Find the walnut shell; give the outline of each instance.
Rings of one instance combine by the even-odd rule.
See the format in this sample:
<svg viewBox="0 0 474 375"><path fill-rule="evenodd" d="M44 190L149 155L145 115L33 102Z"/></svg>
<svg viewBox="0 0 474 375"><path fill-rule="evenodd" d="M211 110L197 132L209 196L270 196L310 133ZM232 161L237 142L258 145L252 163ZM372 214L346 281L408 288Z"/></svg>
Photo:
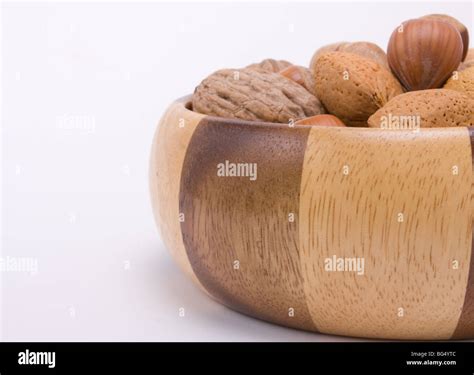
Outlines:
<svg viewBox="0 0 474 375"><path fill-rule="evenodd" d="M458 91L466 94L474 100L474 66L472 66L464 70L451 77L444 86L445 89L449 89Z"/></svg>
<svg viewBox="0 0 474 375"><path fill-rule="evenodd" d="M388 63L387 56L384 50L374 43L361 41L359 42L354 42L350 43L346 42L341 42L328 45L321 48L316 51L313 56L310 63L310 67L312 70L317 60L322 54L329 52L347 52L354 53L360 56L368 58L376 62L384 67L389 70L390 70Z"/></svg>
<svg viewBox="0 0 474 375"><path fill-rule="evenodd" d="M249 69L234 70L225 68L214 73L202 81L195 91L193 98L193 109L198 112L209 115L255 121L264 121L284 123L319 114L325 113L324 108L316 97L297 83L284 77L277 73L271 73Z"/></svg>
<svg viewBox="0 0 474 375"><path fill-rule="evenodd" d="M370 117L368 121L369 127L386 128L392 128L391 123L402 122L408 123L408 120L414 119L421 128L439 127L474 126L474 101L464 94L457 91L446 89L432 89L409 92L398 96L389 101L386 105Z"/></svg>
<svg viewBox="0 0 474 375"><path fill-rule="evenodd" d="M258 70L259 71L272 72L276 73L292 65L291 63L285 60L265 59L261 61L262 62L252 64L247 66L246 69Z"/></svg>
<svg viewBox="0 0 474 375"><path fill-rule="evenodd" d="M342 52L328 52L319 58L313 72L316 84L316 94L326 108L328 112L339 117L347 126L367 126L367 119L392 98L403 93L403 88L394 76L386 69L372 60L352 53Z"/></svg>

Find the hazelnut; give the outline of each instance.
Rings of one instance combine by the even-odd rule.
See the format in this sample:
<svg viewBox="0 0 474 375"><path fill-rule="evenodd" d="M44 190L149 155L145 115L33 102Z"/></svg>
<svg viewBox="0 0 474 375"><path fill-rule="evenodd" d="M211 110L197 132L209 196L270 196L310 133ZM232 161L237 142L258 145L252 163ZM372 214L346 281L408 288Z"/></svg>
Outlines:
<svg viewBox="0 0 474 375"><path fill-rule="evenodd" d="M344 127L346 126L340 119L333 115L327 114L320 114L322 115L318 115L302 119L295 122L295 125L310 125L331 126Z"/></svg>
<svg viewBox="0 0 474 375"><path fill-rule="evenodd" d="M311 72L308 68L300 66L292 65L278 72L283 76L290 79L299 84L305 88L310 92L314 94L315 90L315 86L314 79Z"/></svg>
<svg viewBox="0 0 474 375"><path fill-rule="evenodd" d="M461 36L456 28L450 23L430 18L408 20L393 32L388 45L388 61L391 69L408 91L437 88L441 87L461 62L463 50L463 45Z"/></svg>
<svg viewBox="0 0 474 375"><path fill-rule="evenodd" d="M444 21L449 23L453 25L459 32L461 36L463 43L463 50L462 61L465 61L469 48L469 34L468 30L464 24L463 24L455 18L451 16L443 14L430 14L421 18L434 19Z"/></svg>

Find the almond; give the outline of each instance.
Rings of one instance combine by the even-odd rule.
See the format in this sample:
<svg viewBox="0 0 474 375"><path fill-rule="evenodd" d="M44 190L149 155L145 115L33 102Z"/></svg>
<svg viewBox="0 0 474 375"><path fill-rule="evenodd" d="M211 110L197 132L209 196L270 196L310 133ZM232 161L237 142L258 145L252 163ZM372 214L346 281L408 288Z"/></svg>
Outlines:
<svg viewBox="0 0 474 375"><path fill-rule="evenodd" d="M342 52L329 52L320 56L313 70L316 86L316 95L330 113L338 117L348 126L367 126L367 119L380 108L395 96L403 93L402 86L390 72L372 60L352 53Z"/></svg>
<svg viewBox="0 0 474 375"><path fill-rule="evenodd" d="M351 44L348 42L336 42L338 43L334 43L327 45L326 45L316 50L313 55L310 62L309 66L310 70L314 71L314 67L318 58L322 55L329 52L335 52L339 51L346 45Z"/></svg>
<svg viewBox="0 0 474 375"><path fill-rule="evenodd" d="M350 43L346 42L342 42L329 45L321 48L315 52L312 59L310 65L310 69L315 65L318 58L323 54L329 52L348 52L356 54L360 56L368 58L378 63L386 68L390 70L386 53L385 54L384 50L374 43L361 41L359 42L354 42Z"/></svg>
<svg viewBox="0 0 474 375"><path fill-rule="evenodd" d="M421 128L439 127L474 126L474 101L465 94L457 91L446 89L432 89L406 93L398 96L389 101L386 105L370 117L368 121L369 127L380 128L398 128L392 124L410 123L417 124Z"/></svg>
<svg viewBox="0 0 474 375"><path fill-rule="evenodd" d="M465 93L473 99L474 99L474 66L470 67L460 72L456 72L447 82L443 88L448 89L454 90Z"/></svg>

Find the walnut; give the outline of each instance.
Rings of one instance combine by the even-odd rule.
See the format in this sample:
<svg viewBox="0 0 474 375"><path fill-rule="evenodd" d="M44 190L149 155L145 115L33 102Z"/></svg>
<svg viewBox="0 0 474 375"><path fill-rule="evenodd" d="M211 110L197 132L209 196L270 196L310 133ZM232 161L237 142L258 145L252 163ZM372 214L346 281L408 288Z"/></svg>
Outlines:
<svg viewBox="0 0 474 375"><path fill-rule="evenodd" d="M277 73L271 73L249 69L234 70L230 69L224 69L216 72L207 77L196 89L193 96L193 109L198 112L209 115L255 121L265 121L283 123L319 114L325 113L324 108L316 97L301 86Z"/></svg>
<svg viewBox="0 0 474 375"><path fill-rule="evenodd" d="M249 69L261 71L272 72L277 73L293 64L285 60L265 59L258 63L255 63L247 66L246 69Z"/></svg>

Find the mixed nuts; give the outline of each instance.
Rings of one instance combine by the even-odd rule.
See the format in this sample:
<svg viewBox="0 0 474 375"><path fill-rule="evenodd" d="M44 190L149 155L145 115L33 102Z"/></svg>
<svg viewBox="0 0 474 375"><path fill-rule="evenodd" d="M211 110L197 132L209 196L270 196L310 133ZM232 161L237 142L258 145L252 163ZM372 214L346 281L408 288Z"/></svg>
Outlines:
<svg viewBox="0 0 474 375"><path fill-rule="evenodd" d="M418 127L437 127L474 126L474 50L469 48L469 32L461 22L447 15L434 14L404 22L393 31L385 54L383 49L371 42L339 42L319 48L314 54L308 67L294 65L287 61L270 59L238 69L223 69L212 74L202 81L195 91L192 100L193 110L208 115L247 120L307 125L346 126L386 128L401 128L400 118L418 120Z"/></svg>

